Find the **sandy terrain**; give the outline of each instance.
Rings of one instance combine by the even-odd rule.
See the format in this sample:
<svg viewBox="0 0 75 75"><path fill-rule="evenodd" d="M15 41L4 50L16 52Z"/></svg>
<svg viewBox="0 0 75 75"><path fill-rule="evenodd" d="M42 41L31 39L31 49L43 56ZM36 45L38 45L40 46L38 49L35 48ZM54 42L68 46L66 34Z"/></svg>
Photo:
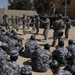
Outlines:
<svg viewBox="0 0 75 75"><path fill-rule="evenodd" d="M40 29L39 35L36 36L37 42L39 44L43 47L42 45L46 43L46 42L51 43L52 43L52 39L51 39L53 32L52 28L49 32L48 36L48 40L47 41L43 41L42 39L44 38L42 34L43 33L43 29ZM29 39L32 33L36 33L35 32L31 32L32 30L32 28L31 28L28 30L27 31L28 34L20 36L24 38L23 45L24 46L26 41ZM23 66L23 63L27 61L27 60L31 60L30 59L25 57L19 56L19 60L18 58L17 63L21 66ZM75 42L75 27L72 27L69 34L69 39L73 39ZM33 70L32 75L51 75L52 74L51 70L46 71L48 72L40 73L41 72L37 73L39 72L34 72ZM23 34L22 31L22 27L19 28L21 29L17 32ZM68 43L67 42L68 40L63 39L65 40L65 45L66 47ZM56 48L53 47L51 47L51 51L52 51ZM42 41L38 41L40 40L42 40ZM64 34L63 37L64 38Z"/></svg>

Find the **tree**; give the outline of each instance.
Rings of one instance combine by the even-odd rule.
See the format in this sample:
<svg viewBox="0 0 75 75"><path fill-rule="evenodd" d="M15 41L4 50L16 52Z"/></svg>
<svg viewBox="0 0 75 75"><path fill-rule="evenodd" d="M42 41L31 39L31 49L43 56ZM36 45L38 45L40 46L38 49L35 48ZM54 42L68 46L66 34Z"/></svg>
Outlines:
<svg viewBox="0 0 75 75"><path fill-rule="evenodd" d="M50 9L50 1L52 0L34 0L33 3L34 7L36 10L38 14L42 14L49 13Z"/></svg>
<svg viewBox="0 0 75 75"><path fill-rule="evenodd" d="M8 9L12 9L23 10L32 10L32 4L30 0L8 0L9 4Z"/></svg>

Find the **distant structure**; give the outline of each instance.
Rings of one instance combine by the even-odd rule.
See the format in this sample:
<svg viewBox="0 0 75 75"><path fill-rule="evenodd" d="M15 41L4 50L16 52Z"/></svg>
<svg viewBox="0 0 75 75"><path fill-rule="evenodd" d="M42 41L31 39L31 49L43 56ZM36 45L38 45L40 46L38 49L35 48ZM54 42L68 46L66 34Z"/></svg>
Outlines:
<svg viewBox="0 0 75 75"><path fill-rule="evenodd" d="M63 14L64 16L65 12L65 1L67 1L67 11L66 9L67 13L67 16L68 14L71 19L75 19L75 0L51 0L55 5L57 9L57 11Z"/></svg>

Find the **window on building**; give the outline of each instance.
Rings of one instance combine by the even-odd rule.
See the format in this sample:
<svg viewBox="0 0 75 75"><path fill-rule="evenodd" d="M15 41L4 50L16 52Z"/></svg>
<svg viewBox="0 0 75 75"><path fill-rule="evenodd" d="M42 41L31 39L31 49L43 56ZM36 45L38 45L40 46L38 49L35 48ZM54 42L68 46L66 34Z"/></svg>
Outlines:
<svg viewBox="0 0 75 75"><path fill-rule="evenodd" d="M67 0L67 4L70 4L71 2L71 0ZM64 5L66 0L62 0L62 4Z"/></svg>

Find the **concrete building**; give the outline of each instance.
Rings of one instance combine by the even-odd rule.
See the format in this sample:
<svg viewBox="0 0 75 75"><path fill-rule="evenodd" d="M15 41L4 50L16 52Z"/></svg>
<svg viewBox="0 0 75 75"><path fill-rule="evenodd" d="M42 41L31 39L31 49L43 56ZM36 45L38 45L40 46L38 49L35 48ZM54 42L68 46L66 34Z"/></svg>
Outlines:
<svg viewBox="0 0 75 75"><path fill-rule="evenodd" d="M58 11L59 12L63 14L64 16L65 14L65 1L67 1L67 12L66 12L68 16L69 14L70 18L75 19L75 0L51 0L55 5Z"/></svg>

